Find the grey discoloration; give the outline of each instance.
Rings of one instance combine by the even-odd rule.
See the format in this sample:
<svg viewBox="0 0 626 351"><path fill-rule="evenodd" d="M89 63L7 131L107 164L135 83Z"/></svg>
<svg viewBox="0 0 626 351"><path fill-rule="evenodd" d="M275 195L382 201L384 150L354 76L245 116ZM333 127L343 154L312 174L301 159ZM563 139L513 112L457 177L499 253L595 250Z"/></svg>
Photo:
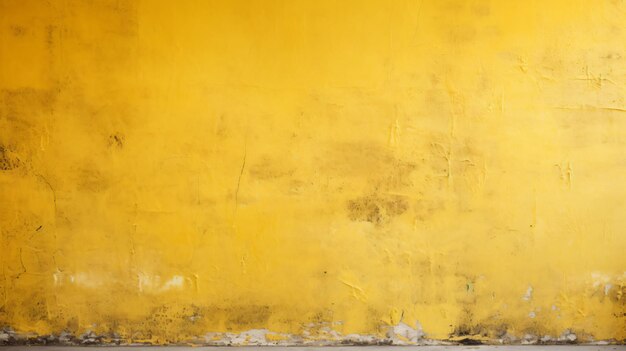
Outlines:
<svg viewBox="0 0 626 351"><path fill-rule="evenodd" d="M492 350L521 351L567 351L572 350L572 346L491 346L481 345L479 346L406 346L401 349L405 351L458 351L481 350L488 351ZM171 347L165 346L159 347L135 345L136 346L102 347L97 348L102 351L110 350L115 351L143 351L159 349L169 349L178 351L185 350L192 350L207 349L213 351L231 351L234 349L227 347L210 347L202 348L186 346L179 346ZM588 345L584 346L577 346L574 350L581 351L622 351L626 350L626 346L622 345ZM67 350L67 347L51 346L42 347L22 346L16 346L12 347L6 347L5 350L20 351L58 351ZM271 351L295 351L299 350L314 351L325 351L329 348L319 347L271 347ZM397 350L397 346L371 346L367 350L376 351L390 351ZM333 347L332 351L355 351L356 347ZM258 345L251 347L238 347L237 351L254 351L259 349Z"/></svg>
<svg viewBox="0 0 626 351"><path fill-rule="evenodd" d="M89 330L81 334L76 334L66 331L57 334L43 335L16 332L11 328L0 329L0 345L5 346L83 346L87 345L108 346L158 346L169 345L176 346L191 345L195 347L209 346L213 347L232 346L244 348L248 346L300 347L306 346L310 349L323 346L370 346L374 347L387 346L401 346L418 347L429 346L428 350L439 349L445 350L452 346L451 350L463 349L461 345L470 345L474 347L489 349L498 345L507 345L506 350L515 350L521 345L550 345L552 350L558 350L563 346L576 346L582 349L583 345L597 347L588 350L626 350L623 341L613 340L596 341L590 336L583 334L581 338L569 329L557 337L527 333L519 338L507 333L494 338L486 338L478 339L461 332L461 336L452 336L444 340L428 338L417 321L413 326L401 322L397 325L387 327L384 336L380 335L342 334L327 326L319 329L324 335L313 336L306 328L302 335L277 333L266 329L251 329L238 333L231 332L217 333L193 333L198 336L183 340L173 341L177 338L157 341L153 344L146 342L139 344L130 339L125 338L113 332L102 334ZM181 313L191 313L196 317L198 311L181 311ZM314 323L308 327L315 327ZM602 346L611 346L603 349ZM51 347L46 350L55 350Z"/></svg>

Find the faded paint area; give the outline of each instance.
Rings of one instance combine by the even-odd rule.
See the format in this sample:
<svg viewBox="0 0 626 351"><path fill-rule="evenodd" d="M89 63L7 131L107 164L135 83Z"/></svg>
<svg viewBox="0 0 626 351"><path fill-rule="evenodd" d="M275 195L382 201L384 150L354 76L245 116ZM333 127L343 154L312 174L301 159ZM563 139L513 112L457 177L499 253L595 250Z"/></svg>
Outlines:
<svg viewBox="0 0 626 351"><path fill-rule="evenodd" d="M475 1L396 0L194 1L76 1L0 0L0 326L4 326L3 339L53 334L65 340L171 343L192 340L216 344L338 342L371 343L418 343L422 340L535 342L580 342L626 339L626 98L626 2L617 0Z"/></svg>

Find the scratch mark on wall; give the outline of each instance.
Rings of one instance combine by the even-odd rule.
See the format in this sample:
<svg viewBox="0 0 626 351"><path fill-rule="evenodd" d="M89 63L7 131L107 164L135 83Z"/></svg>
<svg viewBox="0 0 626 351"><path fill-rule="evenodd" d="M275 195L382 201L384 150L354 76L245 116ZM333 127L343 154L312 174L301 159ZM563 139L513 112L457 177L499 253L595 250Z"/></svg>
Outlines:
<svg viewBox="0 0 626 351"><path fill-rule="evenodd" d="M240 170L239 175L237 180L237 184L235 192L235 212L237 211L239 200L238 201L240 185L243 174L245 168L247 155L247 139L244 145L244 151Z"/></svg>

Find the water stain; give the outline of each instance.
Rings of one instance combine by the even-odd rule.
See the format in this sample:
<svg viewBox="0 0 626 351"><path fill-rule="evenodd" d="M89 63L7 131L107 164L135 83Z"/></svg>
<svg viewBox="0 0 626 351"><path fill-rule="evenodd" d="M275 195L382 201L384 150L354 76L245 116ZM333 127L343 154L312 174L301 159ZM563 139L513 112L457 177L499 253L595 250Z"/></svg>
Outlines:
<svg viewBox="0 0 626 351"><path fill-rule="evenodd" d="M259 180L274 180L287 177L291 178L296 170L289 165L285 165L285 161L279 159L268 157L264 157L259 162L254 164L250 166L249 172L250 176Z"/></svg>
<svg viewBox="0 0 626 351"><path fill-rule="evenodd" d="M14 25L10 27L10 29L12 34L17 37L24 36L26 33L26 28L22 26L16 25Z"/></svg>
<svg viewBox="0 0 626 351"><path fill-rule="evenodd" d="M228 309L228 315L227 324L243 328L250 328L259 327L265 325L271 314L269 306L257 305L251 305L247 306L242 306L238 308L234 308Z"/></svg>
<svg viewBox="0 0 626 351"><path fill-rule="evenodd" d="M82 191L89 191L98 192L102 191L106 189L110 186L110 182L103 173L99 170L92 166L90 167L86 167L79 170L76 183L78 189Z"/></svg>

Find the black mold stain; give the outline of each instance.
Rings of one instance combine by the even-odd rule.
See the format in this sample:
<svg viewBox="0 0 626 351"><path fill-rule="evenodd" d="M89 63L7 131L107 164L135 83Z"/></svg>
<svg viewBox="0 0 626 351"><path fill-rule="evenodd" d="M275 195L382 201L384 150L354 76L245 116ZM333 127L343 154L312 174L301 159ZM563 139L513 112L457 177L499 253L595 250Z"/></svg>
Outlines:
<svg viewBox="0 0 626 351"><path fill-rule="evenodd" d="M458 342L463 345L482 345L483 343L479 340L469 338L465 338L458 341Z"/></svg>
<svg viewBox="0 0 626 351"><path fill-rule="evenodd" d="M188 336L204 335L208 331L202 328L207 323L224 324L226 331L230 331L263 328L267 323L271 315L271 307L264 305L240 305L226 308L215 306L204 307L192 305L165 304L152 310L149 317L145 318L140 324L142 332L126 336L131 341L138 339L152 339L154 335L159 338L154 342L158 344L165 343L170 344L181 339L180 329ZM163 326L167 326L166 331Z"/></svg>
<svg viewBox="0 0 626 351"><path fill-rule="evenodd" d="M10 328L2 328L0 331L4 338L0 340L0 346L67 346L90 345L121 345L121 338L115 333L97 334L92 331L88 331L78 336L69 331L64 331L58 334L53 334L41 335L17 333Z"/></svg>
<svg viewBox="0 0 626 351"><path fill-rule="evenodd" d="M498 336L506 334L506 325L495 323L491 323L488 321L475 321L471 308L465 307L462 316L453 331L449 336L452 339L456 339L461 345L479 345L484 343L480 340L484 338L491 339L497 339ZM468 281L472 281L474 280L464 276L464 280Z"/></svg>
<svg viewBox="0 0 626 351"><path fill-rule="evenodd" d="M474 325L464 324L456 327L450 337L465 337L470 338L473 336L479 335L483 337L489 336L489 331L488 333L489 328L486 328L480 324Z"/></svg>

